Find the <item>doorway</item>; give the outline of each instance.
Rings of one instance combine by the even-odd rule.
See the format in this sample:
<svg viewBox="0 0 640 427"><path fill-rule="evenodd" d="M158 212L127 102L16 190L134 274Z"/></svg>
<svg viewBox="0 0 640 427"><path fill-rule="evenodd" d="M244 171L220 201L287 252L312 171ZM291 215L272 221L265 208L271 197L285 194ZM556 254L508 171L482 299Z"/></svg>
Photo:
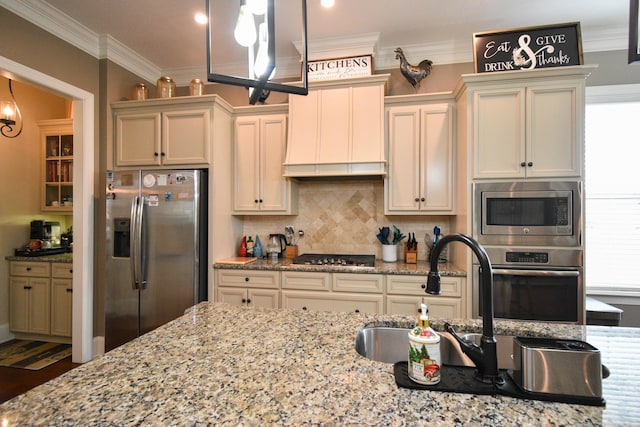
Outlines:
<svg viewBox="0 0 640 427"><path fill-rule="evenodd" d="M71 99L73 105L74 151L77 161L74 167L73 190L73 218L74 240L73 275L73 289L72 362L81 363L91 360L93 356L93 293L94 251L93 245L94 225L94 134L94 98L93 94L4 57L0 55L0 72L6 77L24 81L60 94Z"/></svg>

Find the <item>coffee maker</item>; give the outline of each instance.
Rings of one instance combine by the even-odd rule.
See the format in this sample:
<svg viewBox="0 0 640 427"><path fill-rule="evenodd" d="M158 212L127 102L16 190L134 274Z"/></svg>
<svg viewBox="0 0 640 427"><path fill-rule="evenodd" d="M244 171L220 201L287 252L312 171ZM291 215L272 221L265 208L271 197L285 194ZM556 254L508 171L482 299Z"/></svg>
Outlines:
<svg viewBox="0 0 640 427"><path fill-rule="evenodd" d="M51 221L33 220L30 224L30 239L43 241L42 246L46 248L49 247L55 247L60 246L61 234L59 222Z"/></svg>

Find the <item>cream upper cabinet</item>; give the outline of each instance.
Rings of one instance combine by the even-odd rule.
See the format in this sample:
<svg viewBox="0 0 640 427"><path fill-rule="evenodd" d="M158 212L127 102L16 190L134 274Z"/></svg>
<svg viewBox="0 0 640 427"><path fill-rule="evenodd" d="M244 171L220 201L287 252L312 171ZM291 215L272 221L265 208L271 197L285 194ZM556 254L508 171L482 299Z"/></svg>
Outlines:
<svg viewBox="0 0 640 427"><path fill-rule="evenodd" d="M41 135L43 158L42 177L43 187L41 201L41 209L45 211L72 212L74 155L73 138L73 119L38 120Z"/></svg>
<svg viewBox="0 0 640 427"><path fill-rule="evenodd" d="M395 97L393 107L387 107L388 133L389 172L385 180L385 214L454 214L454 146L453 125L454 121L453 106L451 102L441 102L419 105L402 105L397 103L399 97Z"/></svg>
<svg viewBox="0 0 640 427"><path fill-rule="evenodd" d="M389 75L377 75L374 76L331 81L311 82L308 96L289 95L289 123L288 134L289 140L285 164L285 176L323 176L384 174L386 165L384 141L384 105L385 85Z"/></svg>
<svg viewBox="0 0 640 427"><path fill-rule="evenodd" d="M275 214L297 214L296 184L283 176L283 164L286 150L287 134L287 114L266 114L265 107L249 107L235 110L245 112L252 111L264 114L248 115L238 115L235 120L235 130L233 156L234 173L233 204L235 214Z"/></svg>
<svg viewBox="0 0 640 427"><path fill-rule="evenodd" d="M215 103L226 103L216 96L203 96L119 102L111 105L114 115L114 161L116 167L153 166L160 167L167 166L192 165L206 166L211 162L212 128L214 120Z"/></svg>
<svg viewBox="0 0 640 427"><path fill-rule="evenodd" d="M564 70L559 69L537 70L526 72L527 78L514 74L499 73L501 78L469 75L464 77L467 86L470 108L467 118L470 122L469 134L471 138L473 150L473 166L472 175L474 179L495 178L530 178L577 177L582 176L584 136L584 92L586 67L568 67Z"/></svg>

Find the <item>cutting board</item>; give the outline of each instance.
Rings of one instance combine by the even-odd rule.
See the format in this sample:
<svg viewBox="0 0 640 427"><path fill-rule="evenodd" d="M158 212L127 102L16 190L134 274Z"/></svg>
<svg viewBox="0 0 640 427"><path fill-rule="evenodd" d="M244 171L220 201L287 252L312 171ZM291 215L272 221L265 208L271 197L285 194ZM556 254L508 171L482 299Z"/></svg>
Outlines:
<svg viewBox="0 0 640 427"><path fill-rule="evenodd" d="M228 258L217 260L216 263L222 264L226 264L243 265L251 263L257 261L257 258L253 257L230 257L232 258Z"/></svg>

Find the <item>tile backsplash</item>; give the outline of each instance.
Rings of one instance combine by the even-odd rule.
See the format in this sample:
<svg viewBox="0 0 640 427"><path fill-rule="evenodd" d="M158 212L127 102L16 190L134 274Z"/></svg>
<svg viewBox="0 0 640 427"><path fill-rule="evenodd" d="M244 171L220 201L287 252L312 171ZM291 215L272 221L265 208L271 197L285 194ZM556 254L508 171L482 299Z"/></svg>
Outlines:
<svg viewBox="0 0 640 427"><path fill-rule="evenodd" d="M384 190L383 179L302 181L298 183L298 216L244 216L243 235L260 236L261 241L265 246L270 233L284 233L284 226L293 225L296 231L304 230L304 237L298 239L299 253L375 254L377 259L382 257L382 247L376 237L379 227L396 225L403 234L414 233L419 243L418 250L418 260L426 260L427 254L425 239L427 232L432 239L434 226L439 226L444 234L448 233L450 228L450 216L384 216ZM399 259L403 259L400 252ZM400 246L399 251L404 249Z"/></svg>

